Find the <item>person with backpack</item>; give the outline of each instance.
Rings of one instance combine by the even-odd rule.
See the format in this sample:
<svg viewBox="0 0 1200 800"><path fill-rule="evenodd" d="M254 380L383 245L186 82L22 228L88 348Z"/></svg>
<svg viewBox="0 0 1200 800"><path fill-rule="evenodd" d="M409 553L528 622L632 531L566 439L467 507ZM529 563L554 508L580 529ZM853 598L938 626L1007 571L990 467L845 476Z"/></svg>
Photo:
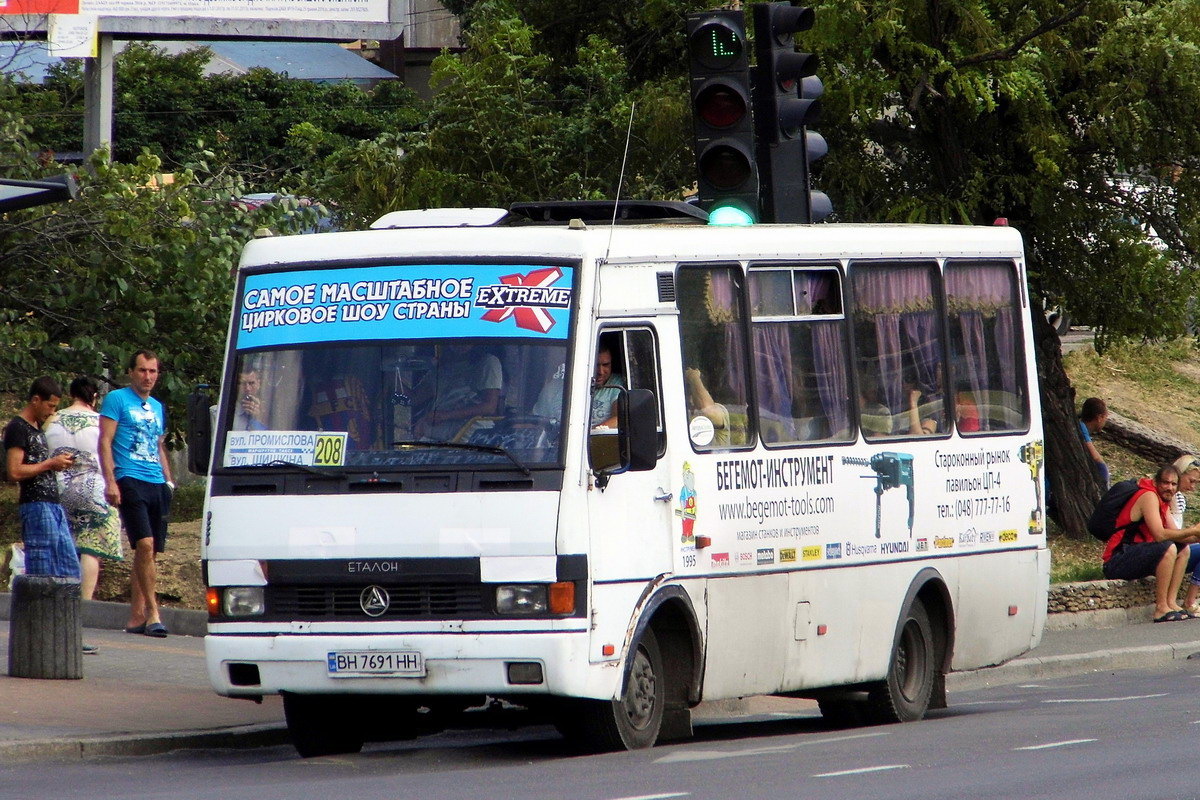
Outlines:
<svg viewBox="0 0 1200 800"><path fill-rule="evenodd" d="M1176 529L1170 520L1169 509L1178 488L1178 472L1173 465L1163 465L1152 479L1142 479L1116 518L1114 532L1109 538L1102 556L1104 576L1110 579L1133 580L1154 575L1156 579L1154 622L1180 621L1192 618L1177 603L1178 594L1188 563L1189 549L1186 545L1196 541L1198 529ZM1105 504L1106 495L1101 501L1101 507Z"/></svg>

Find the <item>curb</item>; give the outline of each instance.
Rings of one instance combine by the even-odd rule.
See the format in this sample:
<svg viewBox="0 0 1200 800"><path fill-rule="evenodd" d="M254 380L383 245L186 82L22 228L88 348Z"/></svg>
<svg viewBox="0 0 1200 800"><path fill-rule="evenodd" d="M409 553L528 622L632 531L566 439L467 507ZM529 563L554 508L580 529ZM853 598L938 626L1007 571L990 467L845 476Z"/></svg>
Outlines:
<svg viewBox="0 0 1200 800"><path fill-rule="evenodd" d="M1173 644L1132 647L1086 653L1041 657L1019 658L1001 665L946 675L947 690L964 691L1027 681L1068 676L1094 671L1137 669L1166 665L1174 661L1200 657L1200 640Z"/></svg>
<svg viewBox="0 0 1200 800"><path fill-rule="evenodd" d="M81 618L83 627L113 630L123 630L129 615L129 606L125 603L101 601L81 601ZM172 634L199 637L204 637L207 632L207 612L161 606L160 615L163 623ZM0 593L0 620L10 620L11 593Z"/></svg>
<svg viewBox="0 0 1200 800"><path fill-rule="evenodd" d="M286 727L282 725L252 725L230 728L194 731L180 731L149 734L96 736L77 739L56 738L0 742L0 764L10 764L47 761L78 761L102 757L130 757L156 755L183 749L214 749L251 748L275 746L289 743Z"/></svg>

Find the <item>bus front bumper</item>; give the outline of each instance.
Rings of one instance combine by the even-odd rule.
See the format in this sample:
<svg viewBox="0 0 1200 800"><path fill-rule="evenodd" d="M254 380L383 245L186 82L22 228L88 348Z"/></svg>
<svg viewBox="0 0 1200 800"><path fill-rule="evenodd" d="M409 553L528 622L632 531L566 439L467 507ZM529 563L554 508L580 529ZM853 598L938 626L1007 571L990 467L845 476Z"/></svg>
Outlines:
<svg viewBox="0 0 1200 800"><path fill-rule="evenodd" d="M619 661L589 664L587 632L504 633L488 634L453 634L299 635L293 634L233 635L209 634L204 641L209 678L218 695L251 697L282 692L321 694L390 694L394 695L539 694L605 699L614 697L620 678ZM408 669L408 674L370 674L369 669ZM539 672L540 667L541 682L530 682Z"/></svg>

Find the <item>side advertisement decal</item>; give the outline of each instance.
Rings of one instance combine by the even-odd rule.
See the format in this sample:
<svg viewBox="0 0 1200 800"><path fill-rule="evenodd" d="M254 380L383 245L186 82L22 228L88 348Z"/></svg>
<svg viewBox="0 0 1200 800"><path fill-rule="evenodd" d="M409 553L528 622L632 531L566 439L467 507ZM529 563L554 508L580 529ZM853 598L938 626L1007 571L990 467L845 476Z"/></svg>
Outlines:
<svg viewBox="0 0 1200 800"><path fill-rule="evenodd" d="M455 264L309 270L246 276L236 324L236 349L335 341L405 338L491 337L565 339L568 333L574 270L570 267Z"/></svg>
<svg viewBox="0 0 1200 800"><path fill-rule="evenodd" d="M949 443L913 443L912 452L879 451L856 455L820 453L790 455L694 456L683 464L675 513L681 569L749 571L886 561L916 557L936 557L1043 544L1042 441L1033 440L978 449L953 449Z"/></svg>

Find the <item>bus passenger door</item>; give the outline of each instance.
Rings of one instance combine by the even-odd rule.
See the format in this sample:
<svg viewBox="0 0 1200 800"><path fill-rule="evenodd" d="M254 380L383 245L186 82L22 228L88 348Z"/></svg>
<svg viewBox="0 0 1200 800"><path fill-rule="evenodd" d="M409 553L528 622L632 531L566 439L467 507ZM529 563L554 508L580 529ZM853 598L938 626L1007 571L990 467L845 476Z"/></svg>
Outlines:
<svg viewBox="0 0 1200 800"><path fill-rule="evenodd" d="M590 563L593 581L634 581L648 579L672 569L669 533L672 518L671 491L665 460L661 458L665 447L662 407L662 388L658 341L652 325L641 324L627 327L603 327L599 330L593 355L593 384L590 394L589 431L601 426L615 427L615 399L621 389L648 389L655 395L660 459L654 469L610 475L606 486L593 485L588 494L589 528L591 532Z"/></svg>

